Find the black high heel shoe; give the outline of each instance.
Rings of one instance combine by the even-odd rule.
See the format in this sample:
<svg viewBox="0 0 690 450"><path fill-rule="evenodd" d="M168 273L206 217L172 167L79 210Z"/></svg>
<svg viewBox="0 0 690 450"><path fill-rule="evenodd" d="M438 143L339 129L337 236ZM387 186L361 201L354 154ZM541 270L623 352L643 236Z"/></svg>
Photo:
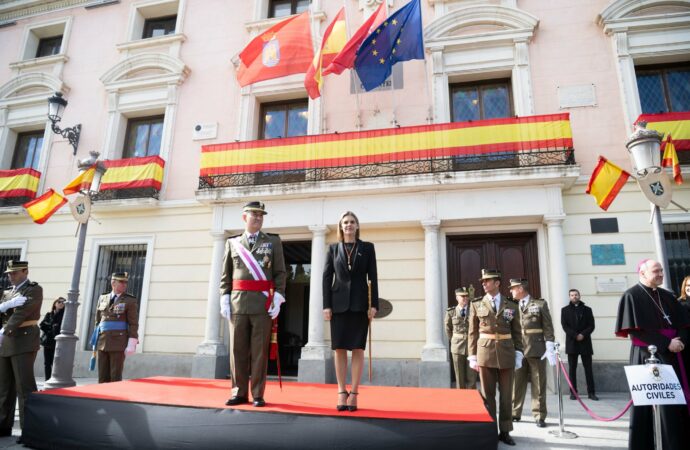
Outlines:
<svg viewBox="0 0 690 450"><path fill-rule="evenodd" d="M357 405L347 405L347 409L351 412L353 412L357 411L358 408ZM358 392L350 392L347 397L352 396L357 396L358 394ZM356 397L355 398L356 400Z"/></svg>
<svg viewBox="0 0 690 450"><path fill-rule="evenodd" d="M336 409L336 410L340 412L344 411L348 409L348 406L345 404L337 404ZM345 401L347 402L347 398L349 397L349 393L346 391L341 391L343 392L338 392L338 395L345 395L347 396Z"/></svg>

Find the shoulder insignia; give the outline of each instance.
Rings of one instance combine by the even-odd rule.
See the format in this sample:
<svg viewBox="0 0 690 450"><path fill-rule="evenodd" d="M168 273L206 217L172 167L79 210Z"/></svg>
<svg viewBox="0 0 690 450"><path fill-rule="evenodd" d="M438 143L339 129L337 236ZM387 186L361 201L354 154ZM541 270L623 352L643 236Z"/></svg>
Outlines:
<svg viewBox="0 0 690 450"><path fill-rule="evenodd" d="M38 286L38 283L36 282L31 281L27 284L30 286Z"/></svg>
<svg viewBox="0 0 690 450"><path fill-rule="evenodd" d="M482 300L484 298L481 296L479 297L477 297L472 300L472 302L477 302Z"/></svg>
<svg viewBox="0 0 690 450"><path fill-rule="evenodd" d="M228 239L232 239L240 236L243 234L236 234L238 235L234 235L227 238Z"/></svg>
<svg viewBox="0 0 690 450"><path fill-rule="evenodd" d="M269 236L280 237L279 234L275 233L264 233Z"/></svg>
<svg viewBox="0 0 690 450"><path fill-rule="evenodd" d="M454 307L449 307L448 306L447 311L452 311L456 308Z"/></svg>
<svg viewBox="0 0 690 450"><path fill-rule="evenodd" d="M520 302L514 298L510 297L509 297L506 299L516 304L517 304Z"/></svg>

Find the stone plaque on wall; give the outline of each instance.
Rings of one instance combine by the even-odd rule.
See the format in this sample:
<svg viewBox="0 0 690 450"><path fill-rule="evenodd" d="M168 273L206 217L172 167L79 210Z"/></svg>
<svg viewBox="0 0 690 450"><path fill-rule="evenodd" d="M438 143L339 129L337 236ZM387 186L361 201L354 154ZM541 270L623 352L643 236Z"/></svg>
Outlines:
<svg viewBox="0 0 690 450"><path fill-rule="evenodd" d="M586 84L584 85L562 86L557 87L558 94L559 106L560 109L589 106L597 106L596 100L595 85L593 84Z"/></svg>
<svg viewBox="0 0 690 450"><path fill-rule="evenodd" d="M627 277L623 276L599 276L595 278L595 282L597 293L622 293L629 287L628 284Z"/></svg>

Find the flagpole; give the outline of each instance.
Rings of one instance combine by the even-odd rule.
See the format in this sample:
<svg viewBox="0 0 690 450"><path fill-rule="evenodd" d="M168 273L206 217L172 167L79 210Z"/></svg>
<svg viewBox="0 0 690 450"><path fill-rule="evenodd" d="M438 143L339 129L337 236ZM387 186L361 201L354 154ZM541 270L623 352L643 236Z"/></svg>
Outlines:
<svg viewBox="0 0 690 450"><path fill-rule="evenodd" d="M390 91L392 95L392 120L391 124L395 127L399 125L396 118L397 100L397 96L395 95L394 84L393 66L391 66L390 85ZM388 6L388 0L384 0L384 5L386 17L387 19L389 15Z"/></svg>
<svg viewBox="0 0 690 450"><path fill-rule="evenodd" d="M434 118L432 102L430 86L428 72L427 60L425 56L424 61L424 67L425 81L426 91L428 104L427 119L426 117L427 124L434 124Z"/></svg>
<svg viewBox="0 0 690 450"><path fill-rule="evenodd" d="M351 80L353 72L355 74L353 83L354 85L357 112L357 116L355 125L356 131L360 131L362 127L361 108L360 102L359 79L356 75L356 72L353 67L351 70ZM351 37L350 28L349 17L347 5L347 1L343 0L343 5L345 13L346 30L347 34L348 42Z"/></svg>

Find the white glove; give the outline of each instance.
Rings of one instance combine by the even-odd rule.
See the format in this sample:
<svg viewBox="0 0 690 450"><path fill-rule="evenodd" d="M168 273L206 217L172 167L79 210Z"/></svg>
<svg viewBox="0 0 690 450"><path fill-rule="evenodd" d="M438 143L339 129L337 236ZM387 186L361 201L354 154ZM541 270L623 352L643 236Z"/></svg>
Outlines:
<svg viewBox="0 0 690 450"><path fill-rule="evenodd" d="M468 357L469 364L471 369L478 371L477 360L476 354Z"/></svg>
<svg viewBox="0 0 690 450"><path fill-rule="evenodd" d="M220 313L226 320L230 320L231 318L230 295L231 294L225 294L221 296L220 303Z"/></svg>
<svg viewBox="0 0 690 450"><path fill-rule="evenodd" d="M267 311L271 318L272 319L276 319L280 312L280 306L285 303L285 299L280 293L276 292L274 294L273 300L271 305Z"/></svg>
<svg viewBox="0 0 690 450"><path fill-rule="evenodd" d="M4 313L8 310L20 306L24 305L27 299L25 296L18 296L0 304L0 313Z"/></svg>
<svg viewBox="0 0 690 450"><path fill-rule="evenodd" d="M2 345L2 341L3 341L5 336L4 335L4 328L0 328L0 348Z"/></svg>
<svg viewBox="0 0 690 450"><path fill-rule="evenodd" d="M136 348L138 341L136 338L129 338L128 340L128 344L125 350L125 353L128 357L136 352Z"/></svg>
<svg viewBox="0 0 690 450"><path fill-rule="evenodd" d="M522 367L522 363L524 356L523 352L517 351L515 353L515 369L519 369Z"/></svg>
<svg viewBox="0 0 690 450"><path fill-rule="evenodd" d="M554 347L554 343L550 341L545 341L546 347L546 351L543 356L542 354L541 360L547 359L549 363L550 366L555 366L557 361L556 354Z"/></svg>

